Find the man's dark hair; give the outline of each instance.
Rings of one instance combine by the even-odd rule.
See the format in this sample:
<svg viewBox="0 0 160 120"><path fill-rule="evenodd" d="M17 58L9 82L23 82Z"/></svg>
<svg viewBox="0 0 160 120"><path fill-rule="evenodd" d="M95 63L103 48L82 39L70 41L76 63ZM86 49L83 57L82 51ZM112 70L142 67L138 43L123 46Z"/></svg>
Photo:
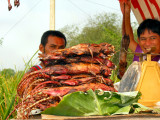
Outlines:
<svg viewBox="0 0 160 120"><path fill-rule="evenodd" d="M137 34L139 38L141 34L144 33L145 29L146 29L153 32L154 33L156 33L160 35L160 21L159 21L155 19L147 19L143 21L139 26L137 30Z"/></svg>
<svg viewBox="0 0 160 120"><path fill-rule="evenodd" d="M44 32L41 38L41 43L45 48L45 44L46 45L48 41L48 38L51 34L51 36L55 36L61 38L63 38L65 42L65 47L67 43L65 35L61 32L59 31L53 30L49 30L45 32Z"/></svg>

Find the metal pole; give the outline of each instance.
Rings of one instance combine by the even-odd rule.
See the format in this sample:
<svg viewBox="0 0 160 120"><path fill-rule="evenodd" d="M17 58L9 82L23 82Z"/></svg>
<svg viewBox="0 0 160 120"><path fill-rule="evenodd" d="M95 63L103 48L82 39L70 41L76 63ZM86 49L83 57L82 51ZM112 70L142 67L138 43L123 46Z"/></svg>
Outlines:
<svg viewBox="0 0 160 120"><path fill-rule="evenodd" d="M55 0L50 0L50 30L55 30Z"/></svg>

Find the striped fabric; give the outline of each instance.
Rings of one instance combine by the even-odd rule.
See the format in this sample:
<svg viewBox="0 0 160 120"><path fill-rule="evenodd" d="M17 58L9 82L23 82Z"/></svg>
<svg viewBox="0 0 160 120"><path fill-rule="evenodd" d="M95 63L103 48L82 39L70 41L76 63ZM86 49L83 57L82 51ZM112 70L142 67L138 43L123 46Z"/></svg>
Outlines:
<svg viewBox="0 0 160 120"><path fill-rule="evenodd" d="M42 69L41 65L35 65L32 67L30 68L33 69L35 71Z"/></svg>
<svg viewBox="0 0 160 120"><path fill-rule="evenodd" d="M148 18L155 19L156 19L160 20L160 0L130 0L131 2L131 8L138 22L139 23L140 23L144 20Z"/></svg>

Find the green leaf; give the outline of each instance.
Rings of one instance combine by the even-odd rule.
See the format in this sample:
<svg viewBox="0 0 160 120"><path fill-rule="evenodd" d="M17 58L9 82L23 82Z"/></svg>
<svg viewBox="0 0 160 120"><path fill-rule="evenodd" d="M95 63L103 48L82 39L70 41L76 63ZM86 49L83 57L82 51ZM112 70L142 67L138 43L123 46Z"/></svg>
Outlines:
<svg viewBox="0 0 160 120"><path fill-rule="evenodd" d="M144 113L142 112L148 113L152 113L153 109L150 108L143 105L139 103L134 103L133 106L135 108L134 113Z"/></svg>
<svg viewBox="0 0 160 120"><path fill-rule="evenodd" d="M121 97L122 102L123 103L121 104L126 106L127 103L128 105L132 103L137 102L141 95L141 93L137 91L133 91L135 92L118 92L117 95L118 93Z"/></svg>
<svg viewBox="0 0 160 120"><path fill-rule="evenodd" d="M91 90L86 91L88 92L80 92L80 91L69 94L63 97L63 98L59 104L55 107L52 107L47 109L40 114L44 114L58 115L65 116L81 116L100 115L110 115L116 113L116 114L120 114L125 113L129 111L129 109L128 107L124 108L123 107L128 106L128 104L132 104L133 102L137 101L140 95L139 92L130 92L130 94L116 93L118 92L102 91L98 90L94 92ZM123 109L121 109L122 107ZM118 111L119 109L119 113ZM127 100L124 100L125 99Z"/></svg>
<svg viewBox="0 0 160 120"><path fill-rule="evenodd" d="M131 106L129 105L121 108L113 114L111 115L122 114L129 114L130 110L131 110Z"/></svg>

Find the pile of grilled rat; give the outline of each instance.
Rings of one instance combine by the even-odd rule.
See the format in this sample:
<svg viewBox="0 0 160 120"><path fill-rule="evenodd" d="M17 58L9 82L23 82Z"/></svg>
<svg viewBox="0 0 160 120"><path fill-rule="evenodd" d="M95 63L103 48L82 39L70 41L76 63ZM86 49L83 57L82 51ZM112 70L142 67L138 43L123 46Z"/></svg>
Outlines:
<svg viewBox="0 0 160 120"><path fill-rule="evenodd" d="M31 110L38 109L42 111L52 106L56 106L62 99L66 95L73 92L80 91L84 92L90 89L94 90L99 89L106 91L111 91L116 92L113 85L113 81L109 78L111 74L111 71L115 69L115 65L108 59L115 54L114 48L111 44L105 43L99 44L80 44L73 46L69 48L55 50L50 54L46 54L48 55L42 54L39 59L45 64L45 68L31 73L24 77L22 79L18 86L17 91L18 95L21 97L22 101L18 111L20 114L20 116L24 118L28 116Z"/></svg>

